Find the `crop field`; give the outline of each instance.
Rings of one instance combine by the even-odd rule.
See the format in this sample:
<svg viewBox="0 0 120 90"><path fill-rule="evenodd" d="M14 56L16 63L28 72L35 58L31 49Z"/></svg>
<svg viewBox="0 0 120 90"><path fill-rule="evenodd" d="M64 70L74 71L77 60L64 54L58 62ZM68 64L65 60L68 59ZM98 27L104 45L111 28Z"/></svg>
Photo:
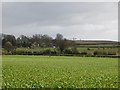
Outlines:
<svg viewBox="0 0 120 90"><path fill-rule="evenodd" d="M3 66L2 75L3 79L2 84L2 88L118 88L118 59L116 58L107 58L87 57L77 57L57 56L50 56L52 57L46 56L14 56L10 55L12 56L3 56L3 60L2 65Z"/></svg>

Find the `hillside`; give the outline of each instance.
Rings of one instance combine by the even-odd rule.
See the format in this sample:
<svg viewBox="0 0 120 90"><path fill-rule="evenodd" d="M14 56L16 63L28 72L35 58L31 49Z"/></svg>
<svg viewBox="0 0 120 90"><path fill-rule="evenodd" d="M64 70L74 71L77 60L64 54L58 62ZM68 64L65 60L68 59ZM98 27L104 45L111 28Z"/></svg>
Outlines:
<svg viewBox="0 0 120 90"><path fill-rule="evenodd" d="M75 43L77 46L84 47L118 47L119 46L118 43L120 43L116 41L112 41L98 40L76 40Z"/></svg>

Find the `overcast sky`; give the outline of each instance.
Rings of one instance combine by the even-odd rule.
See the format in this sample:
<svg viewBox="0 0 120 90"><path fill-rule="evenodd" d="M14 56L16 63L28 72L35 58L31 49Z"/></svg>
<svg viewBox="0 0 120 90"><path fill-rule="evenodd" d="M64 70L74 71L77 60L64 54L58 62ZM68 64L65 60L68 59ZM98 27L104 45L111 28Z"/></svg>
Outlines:
<svg viewBox="0 0 120 90"><path fill-rule="evenodd" d="M34 34L47 34L50 36L55 37L56 34L59 33L63 34L64 37L70 39L74 38L72 37L79 39L89 39L108 40L118 40L118 3L112 2L108 2L104 3L100 2L97 3L93 2L60 2L62 3L56 2L20 2L16 3L12 2L11 3L5 2L7 3L4 2L2 6L2 17L3 21L2 23L3 27L2 28L2 32L8 34L12 34L18 37L21 34L30 36Z"/></svg>

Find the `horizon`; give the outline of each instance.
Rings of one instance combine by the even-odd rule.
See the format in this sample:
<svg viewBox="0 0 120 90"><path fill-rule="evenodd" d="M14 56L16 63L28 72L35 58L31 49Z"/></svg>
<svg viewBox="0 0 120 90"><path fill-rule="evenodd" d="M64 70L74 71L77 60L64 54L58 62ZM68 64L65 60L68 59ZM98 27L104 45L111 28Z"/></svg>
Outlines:
<svg viewBox="0 0 120 90"><path fill-rule="evenodd" d="M104 39L85 39L79 38L79 39L74 37L72 38L68 38L64 37L64 34L63 36L65 39L77 41L77 40L82 41L88 41L86 40L91 41L111 41L120 42L120 41L116 40ZM35 35L37 34L34 34L30 36L29 36L22 34L20 36L16 36L12 34L10 34L0 33L0 35L4 34L7 35L11 35L15 36L16 39L22 35L29 37L33 37L31 36ZM42 35L47 35L53 38L54 39L56 38L54 37L53 37L47 34L39 34ZM60 34L61 34L61 33L60 32Z"/></svg>

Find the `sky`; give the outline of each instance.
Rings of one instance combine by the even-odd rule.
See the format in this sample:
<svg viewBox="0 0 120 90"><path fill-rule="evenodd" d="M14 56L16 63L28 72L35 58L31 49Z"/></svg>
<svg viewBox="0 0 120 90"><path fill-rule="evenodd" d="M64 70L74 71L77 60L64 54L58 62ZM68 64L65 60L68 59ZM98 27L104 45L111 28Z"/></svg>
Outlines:
<svg viewBox="0 0 120 90"><path fill-rule="evenodd" d="M35 34L47 34L52 37L54 38L55 37L57 33L61 33L64 37L68 39L72 39L73 37L79 40L81 39L97 40L118 40L118 3L116 2L3 2L2 5L2 33L15 35L17 37L23 34L24 35L31 36Z"/></svg>

